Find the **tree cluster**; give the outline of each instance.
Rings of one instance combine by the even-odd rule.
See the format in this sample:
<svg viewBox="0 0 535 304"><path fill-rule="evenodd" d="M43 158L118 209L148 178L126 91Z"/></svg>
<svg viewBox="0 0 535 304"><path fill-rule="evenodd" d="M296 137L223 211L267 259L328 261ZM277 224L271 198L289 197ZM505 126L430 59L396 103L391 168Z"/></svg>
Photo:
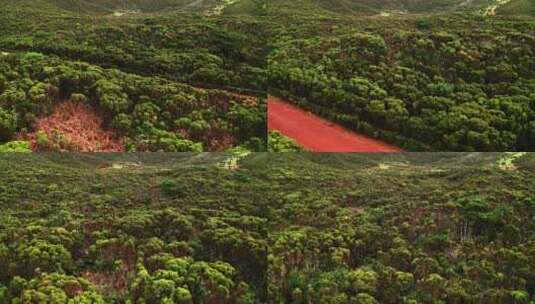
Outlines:
<svg viewBox="0 0 535 304"><path fill-rule="evenodd" d="M351 20L340 21L334 28L330 22L307 23L303 28L282 30L272 41L274 51L269 55L269 82L273 92L325 117L343 124L355 130L399 144L410 150L459 151L493 151L534 150L535 136L535 94L535 27L533 22L509 20L493 21L464 19L454 16L441 17L427 17L417 21L388 19L370 22L366 29L360 29L361 23ZM451 27L456 22L460 23L459 27Z"/></svg>
<svg viewBox="0 0 535 304"><path fill-rule="evenodd" d="M15 140L18 135L32 131L36 120L49 114L58 103L66 100L89 104L105 117L105 127L115 130L118 136L124 137L127 149L133 151L168 151L173 152L196 151L218 151L241 145L252 150L265 150L265 105L260 97L254 102L245 102L243 97L218 90L197 89L191 86L155 77L145 77L118 71L114 69L106 69L86 63L66 61L56 57L49 57L38 53L28 52L0 56L0 140L4 142Z"/></svg>

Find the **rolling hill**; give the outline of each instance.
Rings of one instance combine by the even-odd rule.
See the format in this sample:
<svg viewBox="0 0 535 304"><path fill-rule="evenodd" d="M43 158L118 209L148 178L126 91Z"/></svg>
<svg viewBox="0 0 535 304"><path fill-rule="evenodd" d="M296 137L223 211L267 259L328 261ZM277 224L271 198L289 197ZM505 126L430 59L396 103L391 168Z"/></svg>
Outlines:
<svg viewBox="0 0 535 304"><path fill-rule="evenodd" d="M409 14L420 14L458 12L472 12L477 14L518 15L535 15L535 1L529 0L417 0L304 0L292 1L274 0L270 2L270 9L275 14L289 14L306 15L312 13L316 13L330 15L375 15L388 16L394 14L402 15Z"/></svg>
<svg viewBox="0 0 535 304"><path fill-rule="evenodd" d="M213 11L224 12L228 9L230 14L256 13L262 8L262 1L256 0L244 0L240 1L226 0L159 0L155 1L151 0L98 0L94 1L82 0L1 0L0 5L8 7L11 7L80 14L95 14L99 15L114 14L119 15L125 13L164 13L176 11L199 12L209 13Z"/></svg>
<svg viewBox="0 0 535 304"><path fill-rule="evenodd" d="M497 15L522 15L535 16L535 0L516 0L514 1L509 1L501 6L497 8Z"/></svg>

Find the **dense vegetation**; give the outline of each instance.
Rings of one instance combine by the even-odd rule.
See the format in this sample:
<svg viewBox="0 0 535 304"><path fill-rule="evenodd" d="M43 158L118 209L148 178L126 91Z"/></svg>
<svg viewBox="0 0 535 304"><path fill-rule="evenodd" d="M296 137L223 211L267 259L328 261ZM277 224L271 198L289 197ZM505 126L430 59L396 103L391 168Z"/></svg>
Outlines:
<svg viewBox="0 0 535 304"><path fill-rule="evenodd" d="M238 1L232 0L90 0L0 0L1 7L28 10L42 10L59 14L71 14L73 13L85 15L107 15L122 16L122 14L164 14L170 12L187 12L199 14L210 15L224 14L227 15L261 15L265 12L267 4L264 0L242 0Z"/></svg>
<svg viewBox="0 0 535 304"><path fill-rule="evenodd" d="M15 154L1 154L0 159L0 205L3 210L0 217L0 303L147 303L260 303L266 301L267 240L266 222L263 211L266 207L251 201L262 202L264 195L261 190L266 182L245 174L221 168L220 164L227 154L145 154L137 153L116 155L98 154L33 154L26 156Z"/></svg>
<svg viewBox="0 0 535 304"><path fill-rule="evenodd" d="M37 118L48 115L54 105L64 100L88 103L101 110L106 117L109 125L121 136L125 136L128 150L139 151L199 151L206 150L217 151L241 144L253 150L265 150L265 144L262 140L265 132L265 104L261 99L253 100L237 95L230 94L224 91L196 89L190 86L158 78L137 76L112 69L105 69L85 63L65 61L56 57L47 57L38 53L17 53L0 56L0 118L0 140L7 141L12 140L16 135L31 129ZM45 140L38 148L46 148L51 145Z"/></svg>
<svg viewBox="0 0 535 304"><path fill-rule="evenodd" d="M535 2L527 0L517 0L513 1L509 1L502 6L497 9L497 14L518 15L524 15L535 16Z"/></svg>
<svg viewBox="0 0 535 304"><path fill-rule="evenodd" d="M269 225L276 230L270 229L269 278L269 293L274 303L531 303L535 298L535 242L534 233L535 197L534 154L515 159L518 155L507 156L492 154L393 154L381 155L347 154L338 155L282 153L273 157L270 162L273 169L271 187L274 194Z"/></svg>
<svg viewBox="0 0 535 304"><path fill-rule="evenodd" d="M32 152L31 147L29 143L24 141L13 141L0 145L0 153L5 153L12 152L19 153Z"/></svg>
<svg viewBox="0 0 535 304"><path fill-rule="evenodd" d="M170 10L186 10L197 11L209 8L222 1L214 0L199 1L191 0L94 0L90 1L82 0L0 0L0 4L7 6L9 5L19 7L34 9L52 10L65 13L71 12L86 14L110 14L116 12L132 12L155 13L164 12Z"/></svg>
<svg viewBox="0 0 535 304"><path fill-rule="evenodd" d="M289 16L280 11L281 26L273 31L268 67L271 93L287 99L332 120L364 133L390 141L411 150L460 151L494 151L535 150L535 20L528 18L491 16L486 17L473 13L415 16L354 17L350 15Z"/></svg>
<svg viewBox="0 0 535 304"><path fill-rule="evenodd" d="M410 150L461 151L535 150L535 103L535 21L530 17L507 17L503 15L534 15L532 1L514 0L507 2L484 0L467 1L455 0L428 1L418 0L302 0L298 1L228 0L93 1L75 0L0 0L3 10L0 20L0 56L4 62L0 76L0 94L12 92L17 86L18 98L30 103L31 96L21 96L35 84L55 86L45 73L20 74L22 67L14 66L13 60L44 54L48 65L60 63L73 69L90 66L113 73L117 70L155 86L169 86L174 93L164 92L159 88L126 90L131 77L109 75L105 77L120 87L130 105L110 110L101 104L95 84L80 88L57 88L61 93L53 97L55 103L83 94L98 112L105 112L104 127L124 139L126 148L132 150L224 150L238 145L253 150L266 150L265 117L264 95L267 91L288 99L327 118L369 135L381 138ZM22 109L22 114L11 106L13 96L7 96L8 105L0 104L0 138L2 142L20 139L21 133L36 132L34 118L12 117L14 113L39 119L53 110ZM157 126L137 128L135 111L149 113L140 120ZM177 96L193 96L185 110L172 100ZM230 92L259 97L255 102L246 101ZM173 144L145 144L146 141L180 142ZM145 118L155 113L157 123ZM234 115L225 114L232 106Z"/></svg>
<svg viewBox="0 0 535 304"><path fill-rule="evenodd" d="M426 13L432 13L448 11L477 11L497 1L491 0L473 0L469 1L461 0L361 0L298 0L294 1L274 0L269 1L271 10L276 13L286 15L292 14L303 15L317 14L326 15L338 14L343 15L354 15L361 16L387 14Z"/></svg>
<svg viewBox="0 0 535 304"><path fill-rule="evenodd" d="M270 131L268 135L268 152L298 152L304 150L293 140L283 135L277 131Z"/></svg>
<svg viewBox="0 0 535 304"><path fill-rule="evenodd" d="M254 15L262 13L262 2L252 1L249 6L233 8L234 14L210 17L202 6L193 13L182 13L168 8L171 4L185 1L136 1L122 2L135 7L140 11L122 10L112 15L118 4L109 2L106 11L97 14L91 9L80 9L80 5L103 7L103 3L80 1L40 1L32 5L23 1L12 1L4 7L0 20L0 143L18 139L27 132L36 132L36 120L44 118L51 113L56 105L67 100L88 103L105 118L103 128L115 131L117 137L123 138L126 150L145 151L219 151L238 146L257 151L266 150L265 109L266 86L264 29ZM159 14L153 14L143 4L155 6ZM47 148L59 146L46 144ZM220 1L212 1L213 6Z"/></svg>
<svg viewBox="0 0 535 304"><path fill-rule="evenodd" d="M126 71L144 75L159 75L174 80L205 86L214 86L220 88L230 87L239 90L259 92L265 91L265 59L266 36L261 22L250 16L225 16L209 18L199 14L172 12L165 14L129 14L117 17L112 15L96 16L73 13L57 16L54 10L42 12L38 10L24 9L15 6L0 17L0 50L34 51L87 62L105 67L114 67Z"/></svg>
<svg viewBox="0 0 535 304"><path fill-rule="evenodd" d="M254 153L241 159L231 169L221 165L236 156L213 153L209 154L132 154L112 155L0 154L0 257L0 303L232 303L529 303L535 300L535 175L535 154L356 154Z"/></svg>

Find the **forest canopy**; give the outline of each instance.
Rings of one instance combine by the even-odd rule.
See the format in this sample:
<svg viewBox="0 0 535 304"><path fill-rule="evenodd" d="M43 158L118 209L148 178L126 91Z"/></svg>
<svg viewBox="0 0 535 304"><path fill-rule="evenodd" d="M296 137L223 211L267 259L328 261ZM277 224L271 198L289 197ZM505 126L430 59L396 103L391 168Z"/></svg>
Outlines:
<svg viewBox="0 0 535 304"><path fill-rule="evenodd" d="M281 16L281 22L270 42L268 70L271 94L288 100L351 129L397 144L409 150L454 151L535 151L535 22L530 18L506 17L485 17L475 14L459 13L426 16L354 17L325 16L317 19L301 16Z"/></svg>
<svg viewBox="0 0 535 304"><path fill-rule="evenodd" d="M11 299L22 299L23 303L231 303L471 303L529 303L535 300L535 244L533 219L535 215L535 155L519 153L317 154L303 153L254 153L247 155L211 153L61 154L0 154L0 208L0 281L0 303L15 303Z"/></svg>
<svg viewBox="0 0 535 304"><path fill-rule="evenodd" d="M239 147L254 151L265 151L267 147L265 92L266 87L264 27L248 13L237 17L211 17L201 13L205 8L197 8L194 14L171 10L150 15L136 10L119 10L119 15L111 13L116 9L110 4L108 13L98 13L87 7L87 12L57 9L69 5L52 1L40 1L33 7L22 3L7 3L0 19L0 143L26 140L34 151L223 151ZM72 112L81 112L82 108L85 114L72 117ZM85 129L76 128L72 125L84 125ZM160 3L162 8L172 3ZM95 8L104 6L93 2Z"/></svg>
<svg viewBox="0 0 535 304"><path fill-rule="evenodd" d="M197 151L215 151L227 149L239 145L255 150L265 149L265 145L262 141L265 125L265 107L262 99L249 98L215 89L207 90L157 77L145 77L80 62L66 61L57 57L51 57L38 53L29 52L22 54L17 53L0 56L0 141L11 141L31 131L37 121L51 113L56 105L64 100L88 105L99 111L104 118L105 127L112 128L118 136L123 137L126 150L137 151L167 151L174 152ZM38 150L70 150L68 139L64 142L55 138L49 133L43 135L49 137L35 142L34 148Z"/></svg>

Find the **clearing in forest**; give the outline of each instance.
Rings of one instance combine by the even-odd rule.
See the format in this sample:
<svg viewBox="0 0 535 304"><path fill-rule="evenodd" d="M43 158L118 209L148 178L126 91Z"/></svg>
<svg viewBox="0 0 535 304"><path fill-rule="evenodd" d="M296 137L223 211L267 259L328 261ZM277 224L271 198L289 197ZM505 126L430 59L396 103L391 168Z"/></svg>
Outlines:
<svg viewBox="0 0 535 304"><path fill-rule="evenodd" d="M123 152L125 148L122 140L117 136L113 130L105 129L101 115L87 104L67 101L55 106L51 114L48 116L37 119L32 133L26 134L21 134L20 137L29 141L34 151L43 151L52 150L84 152Z"/></svg>
<svg viewBox="0 0 535 304"><path fill-rule="evenodd" d="M284 135L295 140L301 146L308 150L315 152L395 152L402 151L402 149L376 139L371 138L345 129L344 128L303 110L289 103L274 97L269 97L268 102L268 129L271 131L279 131Z"/></svg>

